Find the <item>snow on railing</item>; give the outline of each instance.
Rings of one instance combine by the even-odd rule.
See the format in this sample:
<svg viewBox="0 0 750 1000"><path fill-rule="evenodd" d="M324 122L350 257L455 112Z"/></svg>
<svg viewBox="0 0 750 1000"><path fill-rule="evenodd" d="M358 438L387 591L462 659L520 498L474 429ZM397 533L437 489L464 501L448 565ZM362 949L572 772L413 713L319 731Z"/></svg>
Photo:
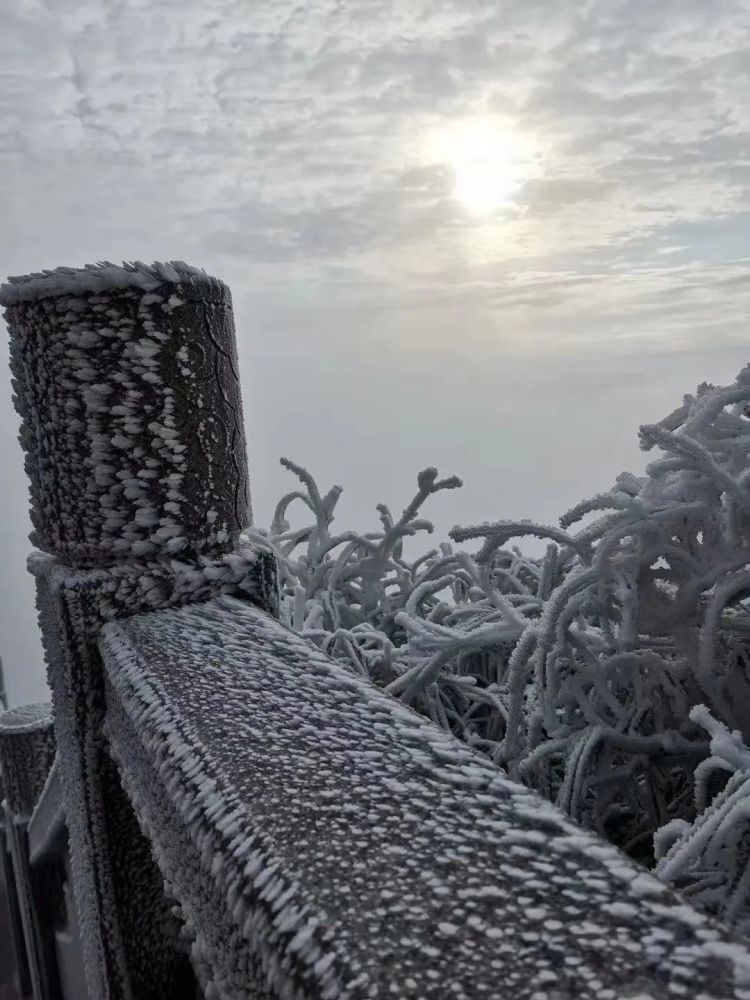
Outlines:
<svg viewBox="0 0 750 1000"><path fill-rule="evenodd" d="M750 997L750 954L744 945L617 851L583 830L483 757L278 623L274 556L260 535L239 541L251 518L230 293L221 282L185 265L104 265L16 278L0 292L11 334L14 381L31 486L35 544L46 553L32 556L53 701L59 780L89 997L98 998L402 997ZM44 855L44 815L57 824L58 806L50 790L34 837ZM446 485L430 473L419 486L424 494ZM383 510L385 534L401 530Z"/></svg>

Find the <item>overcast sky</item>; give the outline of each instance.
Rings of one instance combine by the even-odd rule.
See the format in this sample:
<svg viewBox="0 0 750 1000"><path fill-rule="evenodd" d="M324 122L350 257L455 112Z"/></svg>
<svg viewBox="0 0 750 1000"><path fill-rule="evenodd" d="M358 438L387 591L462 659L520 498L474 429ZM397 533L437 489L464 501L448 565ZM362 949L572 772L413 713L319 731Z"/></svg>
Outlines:
<svg viewBox="0 0 750 1000"><path fill-rule="evenodd" d="M277 463L284 454L308 466L326 488L335 480L344 487L340 524L371 525L378 500L400 508L412 494L417 470L431 464L465 479L464 490L436 499L429 511L442 535L454 524L510 516L550 520L581 498L607 488L621 469L642 470L636 426L666 414L700 381L728 382L750 356L747 316L750 297L750 2L743 0L318 0L296 4L280 0L5 0L0 11L0 275L106 259L184 259L227 280L235 301L257 524L266 522L276 497L292 483ZM0 460L4 471L0 643L12 702L45 697L31 582L24 569L28 530L26 485L5 364L0 385Z"/></svg>

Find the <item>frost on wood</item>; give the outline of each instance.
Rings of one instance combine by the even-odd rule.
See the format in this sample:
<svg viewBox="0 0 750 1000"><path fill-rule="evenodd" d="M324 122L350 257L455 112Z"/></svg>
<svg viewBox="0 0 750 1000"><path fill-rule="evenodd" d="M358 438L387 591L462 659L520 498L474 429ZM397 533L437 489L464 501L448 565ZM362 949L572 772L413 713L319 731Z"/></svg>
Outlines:
<svg viewBox="0 0 750 1000"><path fill-rule="evenodd" d="M750 997L750 953L648 874L466 747L333 661L263 613L227 597L209 603L132 618L105 626L101 645L110 690L105 727L124 783L191 941L191 954L208 998L439 998L552 998Z"/></svg>
<svg viewBox="0 0 750 1000"><path fill-rule="evenodd" d="M285 620L304 635L474 747L638 859L653 865L655 832L660 852L671 851L658 870L685 889L693 884L695 900L743 927L750 928L749 825L744 797L747 757L709 749L708 716L750 741L750 608L750 368L728 387L702 386L660 424L641 427L642 448L662 450L641 477L622 473L612 489L576 506L553 527L522 521L500 521L452 531L454 544L480 543L476 552L458 551L447 542L414 562L403 557L403 537L432 528L420 515L421 504L437 489L458 485L428 470L420 476L418 494L399 519L380 506L381 530L361 533L331 529L339 487L322 496L308 472L287 462L303 485L280 502L270 530L250 534L272 545L279 559ZM525 557L511 540L531 536L548 542L545 558ZM291 527L286 512L293 502L305 504L313 515L311 524ZM705 703L707 714L691 717L692 707Z"/></svg>
<svg viewBox="0 0 750 1000"><path fill-rule="evenodd" d="M75 565L107 565L128 557L189 556L231 551L249 519L249 497L241 403L230 292L223 282L178 262L170 264L102 265L80 269L68 268L12 280L0 289L0 298L11 335L11 357L16 405L22 417L21 440L31 483L33 543Z"/></svg>

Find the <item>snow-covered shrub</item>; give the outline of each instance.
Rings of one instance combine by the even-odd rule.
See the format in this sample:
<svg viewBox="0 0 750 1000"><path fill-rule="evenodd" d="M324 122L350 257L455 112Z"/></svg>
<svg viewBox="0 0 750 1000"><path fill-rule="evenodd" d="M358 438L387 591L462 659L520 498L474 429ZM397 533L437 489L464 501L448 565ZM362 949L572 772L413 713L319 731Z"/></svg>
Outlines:
<svg viewBox="0 0 750 1000"><path fill-rule="evenodd" d="M404 538L433 528L419 513L431 494L461 485L456 477L440 480L434 468L419 474L417 494L398 519L382 504L377 532L331 532L339 486L322 495L308 472L285 460L302 485L279 502L270 530L250 534L277 551L287 622L323 648L479 750L638 859L653 864L655 833L663 877L682 885L694 885L696 899L736 923L746 919L750 876L739 875L747 853L742 797L750 774L739 740L750 741L750 612L743 602L750 593L750 403L750 367L729 387L702 386L661 423L640 428L641 447L663 452L640 478L623 472L613 487L563 514L557 527L508 520L452 530L452 539L413 561L403 557ZM548 542L544 558L527 557L509 543L530 535ZM296 500L309 509L312 523L293 530L287 521L287 510ZM725 788L715 782L717 767L734 772ZM729 745L712 725L736 731ZM473 553L454 546L479 542Z"/></svg>
<svg viewBox="0 0 750 1000"><path fill-rule="evenodd" d="M678 817L656 832L655 843L657 859L655 872L666 881L671 882L696 903L750 935L750 908L747 903L750 892L750 752L737 731L732 732L712 715L703 704L692 709L691 718L710 733L710 755L695 768L695 796L698 815L692 824Z"/></svg>

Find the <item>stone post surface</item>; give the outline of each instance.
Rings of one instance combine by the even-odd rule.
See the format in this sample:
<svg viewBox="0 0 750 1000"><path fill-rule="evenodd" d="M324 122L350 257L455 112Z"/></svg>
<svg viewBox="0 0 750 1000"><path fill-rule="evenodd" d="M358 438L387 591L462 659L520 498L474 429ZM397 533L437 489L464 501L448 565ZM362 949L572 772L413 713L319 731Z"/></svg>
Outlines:
<svg viewBox="0 0 750 1000"><path fill-rule="evenodd" d="M104 622L233 593L273 612L276 607L275 565L269 553L239 543L240 532L251 520L243 423L230 292L222 282L180 262L165 264L104 264L78 269L65 268L10 280L0 291L11 336L11 366L31 491L33 543L45 553L31 556L51 690L75 894L90 1000L190 998L193 982L175 918L147 842L140 833L102 734L105 694L98 640Z"/></svg>

